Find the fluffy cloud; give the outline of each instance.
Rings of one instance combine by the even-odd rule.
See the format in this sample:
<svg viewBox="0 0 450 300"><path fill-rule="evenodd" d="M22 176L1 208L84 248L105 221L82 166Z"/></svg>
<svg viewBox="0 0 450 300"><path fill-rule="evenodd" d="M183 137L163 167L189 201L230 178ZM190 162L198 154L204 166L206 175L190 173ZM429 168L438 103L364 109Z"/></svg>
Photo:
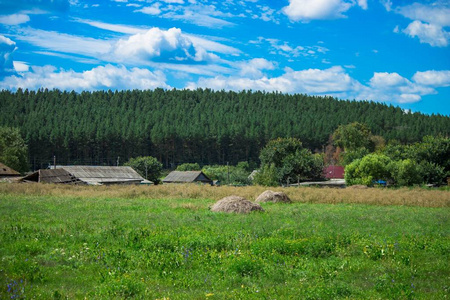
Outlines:
<svg viewBox="0 0 450 300"><path fill-rule="evenodd" d="M56 88L64 90L74 90L78 91L87 90L112 89L153 89L159 87L166 88L170 88L166 83L165 75L159 71L152 72L146 69L134 68L128 69L123 66L119 67L109 65L101 66L79 73L72 70L67 71L63 70L57 70L54 66L36 67L32 67L32 72L24 73L24 76L10 76L5 78L0 84L0 88L13 90L19 88L37 89L43 87L51 89Z"/></svg>
<svg viewBox="0 0 450 300"><path fill-rule="evenodd" d="M416 20L409 24L407 28L402 31L410 37L418 37L421 43L427 43L435 47L445 47L448 45L450 37L450 33L445 31L438 25L422 23L421 21Z"/></svg>
<svg viewBox="0 0 450 300"><path fill-rule="evenodd" d="M125 40L121 40L116 43L114 47L114 54L117 59L121 61L127 61L131 60L146 61L150 60L157 61L179 62L194 61L198 62L213 58L214 56L206 52L203 48L195 47L192 41L177 28L172 28L166 31L157 28L153 28L144 33L139 33L132 36Z"/></svg>
<svg viewBox="0 0 450 300"><path fill-rule="evenodd" d="M215 37L207 37L203 36L201 37L191 34L183 33L184 36L190 40L191 40L195 47L204 49L211 52L237 55L241 51L236 48L225 45L214 41ZM76 19L77 22L83 23L98 28L115 32L134 35L139 33L144 34L150 29L146 29L132 26L106 23L81 19Z"/></svg>
<svg viewBox="0 0 450 300"><path fill-rule="evenodd" d="M408 83L408 80L397 73L391 73L384 72L380 73L374 73L374 75L371 79L370 82L370 86L374 87L375 88L392 88L404 85Z"/></svg>
<svg viewBox="0 0 450 300"><path fill-rule="evenodd" d="M231 77L220 76L205 78L201 78L196 82L192 82L187 85L187 88L194 89L198 87L206 87L218 90L222 89L238 91L243 89L250 90L278 91L286 93L306 93L312 95L327 95L343 99L371 100L378 101L400 103L410 103L420 101L422 96L436 93L435 87L450 86L450 71L435 71L417 72L414 76L412 81L408 80L397 73L375 73L370 80L368 85L364 85L350 76L345 69L339 66L335 66L327 69L309 69L297 71L287 68L281 76L269 78L264 75L258 78L230 76Z"/></svg>
<svg viewBox="0 0 450 300"><path fill-rule="evenodd" d="M20 61L13 61L13 65L16 72L27 72L29 71L29 67L27 63Z"/></svg>
<svg viewBox="0 0 450 300"><path fill-rule="evenodd" d="M395 12L409 19L414 20L401 32L413 38L418 37L421 43L426 43L434 47L444 47L448 46L450 38L450 34L444 27L450 26L450 7L448 3L438 1L429 5L419 3L415 3L408 5L395 8ZM392 3L389 4L388 10L392 10Z"/></svg>
<svg viewBox="0 0 450 300"><path fill-rule="evenodd" d="M370 81L370 88L365 90L362 95L368 99L376 99L382 101L392 101L402 103L407 103L416 102L421 100L421 96L436 93L436 92L432 87L427 84L422 84L414 83L398 74L399 73L391 73L383 72L381 73L374 73L374 75Z"/></svg>
<svg viewBox="0 0 450 300"><path fill-rule="evenodd" d="M403 16L412 20L417 20L425 22L442 26L450 26L450 8L447 6L441 5L438 3L431 5L426 5L418 3L397 8L396 11Z"/></svg>
<svg viewBox="0 0 450 300"><path fill-rule="evenodd" d="M273 63L263 58L256 58L247 62L241 63L240 66L241 69L240 74L242 76L247 76L253 78L258 78L263 76L262 70L273 70L275 67Z"/></svg>
<svg viewBox="0 0 450 300"><path fill-rule="evenodd" d="M12 59L12 55L13 53L16 49L16 43L10 39L4 36L0 35L0 77L4 76L5 75L14 71L14 68Z"/></svg>
<svg viewBox="0 0 450 300"><path fill-rule="evenodd" d="M439 71L431 70L433 71L417 72L415 73L413 77L414 82L421 85L437 87L443 87L450 86L450 71Z"/></svg>
<svg viewBox="0 0 450 300"><path fill-rule="evenodd" d="M289 0L290 4L283 8L283 12L289 17L291 21L306 21L321 19L332 19L343 18L345 17L344 13L350 9L351 7L355 5L355 1L337 0ZM358 5L364 9L367 9L367 0L358 0Z"/></svg>
<svg viewBox="0 0 450 300"><path fill-rule="evenodd" d="M200 87L207 87L218 90L222 89L233 90L240 90L247 89L271 91L278 91L286 93L304 93L320 95L340 95L344 92L349 91L355 91L361 88L360 84L349 76L342 67L337 66L325 70L315 69L310 69L299 71L295 71L291 69L287 68L284 74L278 77L269 78L265 76L255 79L239 77L229 77L219 76L212 78L201 78L197 84L191 82L188 86L189 88Z"/></svg>
<svg viewBox="0 0 450 300"><path fill-rule="evenodd" d="M16 25L28 22L30 19L28 15L22 14L14 14L10 15L4 15L0 16L0 24L9 25Z"/></svg>
<svg viewBox="0 0 450 300"><path fill-rule="evenodd" d="M135 11L135 12L139 12L150 15L159 15L161 12L160 7L160 3L156 3L151 6L147 7L143 7L142 9L136 10Z"/></svg>

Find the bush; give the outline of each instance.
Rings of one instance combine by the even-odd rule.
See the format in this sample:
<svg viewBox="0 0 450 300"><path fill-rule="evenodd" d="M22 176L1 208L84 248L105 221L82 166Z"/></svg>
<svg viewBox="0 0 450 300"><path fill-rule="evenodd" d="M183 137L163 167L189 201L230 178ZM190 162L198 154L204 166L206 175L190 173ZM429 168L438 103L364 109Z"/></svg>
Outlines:
<svg viewBox="0 0 450 300"><path fill-rule="evenodd" d="M388 156L377 154L369 154L362 158L354 161L350 164L345 167L345 176L346 184L349 185L363 184L368 186L372 186L375 180L386 180L386 181L391 179L391 173L388 166L393 162Z"/></svg>
<svg viewBox="0 0 450 300"><path fill-rule="evenodd" d="M162 169L162 164L155 158L151 156L142 157L131 158L128 162L123 165L130 166L143 177L148 180L154 182L154 184L158 184Z"/></svg>
<svg viewBox="0 0 450 300"><path fill-rule="evenodd" d="M242 169L235 166L217 165L210 166L208 165L203 167L202 172L211 179L220 181L221 183L230 184L236 184L240 185L242 184L246 185L251 183L248 177L250 175L248 171Z"/></svg>
<svg viewBox="0 0 450 300"><path fill-rule="evenodd" d="M423 181L423 175L419 164L414 161L410 159L405 159L407 160L392 161L388 167L391 173L391 175L396 185L403 186L409 186L417 184L421 184Z"/></svg>
<svg viewBox="0 0 450 300"><path fill-rule="evenodd" d="M197 163L185 163L180 165L175 169L178 171L200 171L201 169L200 165Z"/></svg>
<svg viewBox="0 0 450 300"><path fill-rule="evenodd" d="M0 127L0 161L9 167L19 172L23 173L29 170L28 159L28 150L27 146L20 133L19 129L15 128L5 127Z"/></svg>
<svg viewBox="0 0 450 300"><path fill-rule="evenodd" d="M323 158L320 156L314 156L309 149L303 148L301 141L295 138L277 138L279 139L269 141L266 146L262 149L260 154L261 166L261 177L265 172L270 172L270 176L263 180L265 186L269 181L271 186L275 182L283 182L294 181L302 179L314 179L321 176L323 167ZM276 179L270 177L273 175L272 168L275 168Z"/></svg>
<svg viewBox="0 0 450 300"><path fill-rule="evenodd" d="M277 177L277 172L275 167L274 164L270 164L272 165L266 165L260 169L262 170L255 174L254 179L254 183L258 185L267 186L278 186L279 184Z"/></svg>

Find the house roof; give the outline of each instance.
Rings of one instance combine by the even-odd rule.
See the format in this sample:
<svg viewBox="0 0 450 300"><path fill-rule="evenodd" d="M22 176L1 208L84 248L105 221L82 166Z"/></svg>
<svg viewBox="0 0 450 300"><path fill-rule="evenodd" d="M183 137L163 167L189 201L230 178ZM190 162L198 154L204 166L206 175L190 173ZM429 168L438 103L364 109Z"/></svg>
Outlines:
<svg viewBox="0 0 450 300"><path fill-rule="evenodd" d="M20 174L20 173L9 167L2 163L0 163L0 176L19 176Z"/></svg>
<svg viewBox="0 0 450 300"><path fill-rule="evenodd" d="M32 181L50 183L79 183L80 181L65 170L63 169L41 169L23 178L24 181Z"/></svg>
<svg viewBox="0 0 450 300"><path fill-rule="evenodd" d="M163 182L170 183L180 183L201 182L206 182L210 183L213 181L207 177L203 172L199 171L173 171L169 174L163 180Z"/></svg>
<svg viewBox="0 0 450 300"><path fill-rule="evenodd" d="M85 182L94 184L97 183L123 183L140 182L144 180L134 169L128 166L62 166L61 168L80 180Z"/></svg>
<svg viewBox="0 0 450 300"><path fill-rule="evenodd" d="M125 166L116 167L104 166L61 166L60 168L52 169L42 169L24 178L25 181L32 181L52 183L69 183L82 182L93 185L102 184L127 183L140 183L145 180L135 171L131 167Z"/></svg>

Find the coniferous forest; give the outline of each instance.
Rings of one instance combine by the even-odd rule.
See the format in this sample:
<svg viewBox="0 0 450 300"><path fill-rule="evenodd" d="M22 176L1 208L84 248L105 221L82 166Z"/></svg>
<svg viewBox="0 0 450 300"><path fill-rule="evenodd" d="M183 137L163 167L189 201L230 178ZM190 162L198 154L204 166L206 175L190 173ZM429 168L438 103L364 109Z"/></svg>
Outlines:
<svg viewBox="0 0 450 300"><path fill-rule="evenodd" d="M245 91L240 92L214 91L208 89L188 90L107 91L87 92L82 93L44 90L32 91L20 89L16 92L0 91L0 126L18 127L29 147L29 160L32 169L46 167L56 155L58 164L115 165L119 157L119 165L132 157L150 155L156 157L168 168L184 162L196 162L200 164L234 164L240 161L258 161L259 152L269 140L280 137L295 137L300 139L304 146L314 151L322 151L328 142L330 136L339 125L357 122L366 123L373 134L382 136L388 141L395 140L404 144L419 141L426 135L450 136L450 117L406 112L400 108L380 103L364 101L344 101L326 97Z"/></svg>

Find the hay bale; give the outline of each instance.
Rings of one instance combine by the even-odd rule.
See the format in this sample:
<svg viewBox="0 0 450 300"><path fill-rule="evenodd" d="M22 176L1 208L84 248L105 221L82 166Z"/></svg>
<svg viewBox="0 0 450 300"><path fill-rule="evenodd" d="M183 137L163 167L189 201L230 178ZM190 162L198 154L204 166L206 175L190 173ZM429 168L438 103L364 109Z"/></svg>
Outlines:
<svg viewBox="0 0 450 300"><path fill-rule="evenodd" d="M262 207L258 204L252 202L242 197L233 195L224 198L220 200L210 207L210 210L214 212L240 213L249 213L253 211L264 211Z"/></svg>
<svg viewBox="0 0 450 300"><path fill-rule="evenodd" d="M351 185L353 186L349 186L346 188L355 189L365 189L369 188L365 185Z"/></svg>
<svg viewBox="0 0 450 300"><path fill-rule="evenodd" d="M257 197L256 202L270 202L279 203L277 202L286 203L290 203L292 202L288 196L283 192L276 192L269 190L267 190L261 194Z"/></svg>

